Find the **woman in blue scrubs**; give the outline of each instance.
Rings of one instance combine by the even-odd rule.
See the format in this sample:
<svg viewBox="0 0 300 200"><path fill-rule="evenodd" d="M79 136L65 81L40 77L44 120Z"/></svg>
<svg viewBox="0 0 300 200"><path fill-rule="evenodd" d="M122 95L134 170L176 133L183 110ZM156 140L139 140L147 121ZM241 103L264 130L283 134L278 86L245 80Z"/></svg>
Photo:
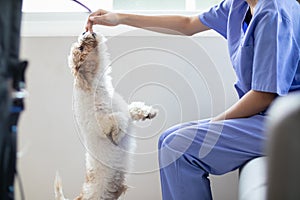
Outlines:
<svg viewBox="0 0 300 200"><path fill-rule="evenodd" d="M99 10L91 14L87 22L86 31L93 31L93 25L98 24L112 26L123 24L158 31L163 30L158 28L163 28L164 33L174 34L179 33L186 35L192 35L209 29L213 29L222 35L228 42L228 47L232 64L236 73L237 79L235 87L240 98L234 105L223 113L211 119L189 122L172 127L162 134L159 141L159 159L163 200L203 200L212 199L209 178L209 174L223 174L238 168L251 159L264 155L263 146L265 138L264 127L267 109L277 96L284 96L291 92L300 91L300 6L296 0L224 0L219 4L197 16L190 17L173 15L153 16L148 16L108 12L104 10Z"/></svg>

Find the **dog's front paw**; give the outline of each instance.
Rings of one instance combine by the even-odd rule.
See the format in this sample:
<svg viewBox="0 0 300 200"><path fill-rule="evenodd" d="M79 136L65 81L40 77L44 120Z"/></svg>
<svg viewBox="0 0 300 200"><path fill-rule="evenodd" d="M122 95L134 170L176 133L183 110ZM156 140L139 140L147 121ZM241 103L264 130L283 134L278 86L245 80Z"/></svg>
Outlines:
<svg viewBox="0 0 300 200"><path fill-rule="evenodd" d="M158 111L158 110L146 105L142 102L133 102L128 106L129 112L130 114L132 119L137 121L140 120L151 119L155 117L157 115Z"/></svg>
<svg viewBox="0 0 300 200"><path fill-rule="evenodd" d="M121 136L120 138L120 136L121 130L116 126L112 127L112 128L110 132L106 134L107 138L114 144L117 145L119 144Z"/></svg>
<svg viewBox="0 0 300 200"><path fill-rule="evenodd" d="M104 132L104 133L107 137L113 144L118 145L122 139L125 135L128 125L128 119L124 114L120 112L115 112L117 113L113 113L108 116L110 127L110 128L105 131Z"/></svg>

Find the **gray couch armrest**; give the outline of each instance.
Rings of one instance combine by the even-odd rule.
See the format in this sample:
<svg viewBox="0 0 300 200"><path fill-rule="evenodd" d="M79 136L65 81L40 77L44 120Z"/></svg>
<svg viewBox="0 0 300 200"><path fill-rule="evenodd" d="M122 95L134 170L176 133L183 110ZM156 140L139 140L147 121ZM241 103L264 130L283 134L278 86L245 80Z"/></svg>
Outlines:
<svg viewBox="0 0 300 200"><path fill-rule="evenodd" d="M275 102L270 111L270 119L268 125L268 132L269 136L268 145L268 159L269 157L268 166L268 191L267 200L300 200L300 93L297 94L293 94L280 98Z"/></svg>

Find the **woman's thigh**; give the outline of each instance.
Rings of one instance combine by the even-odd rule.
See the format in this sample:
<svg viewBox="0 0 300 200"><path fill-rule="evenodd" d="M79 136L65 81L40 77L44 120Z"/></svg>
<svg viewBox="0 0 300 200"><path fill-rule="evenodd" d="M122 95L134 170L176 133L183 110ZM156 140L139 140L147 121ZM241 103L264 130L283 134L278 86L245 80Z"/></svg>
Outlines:
<svg viewBox="0 0 300 200"><path fill-rule="evenodd" d="M158 144L159 144L159 149L161 145L161 144L164 140L167 137L171 134L172 134L178 130L185 129L183 128L189 127L196 126L194 125L205 123L207 123L211 120L209 119L205 119L203 120L191 121L178 124L175 125L169 128L163 132L160 136Z"/></svg>
<svg viewBox="0 0 300 200"><path fill-rule="evenodd" d="M160 138L160 162L161 167L164 167L170 164L182 156L189 162L204 169L209 173L216 174L222 174L235 169L254 157L258 157L263 155L263 147L265 139L264 128L265 116L259 115L255 115L255 116L247 118L234 119L211 123L209 120L203 120L181 124L167 130Z"/></svg>

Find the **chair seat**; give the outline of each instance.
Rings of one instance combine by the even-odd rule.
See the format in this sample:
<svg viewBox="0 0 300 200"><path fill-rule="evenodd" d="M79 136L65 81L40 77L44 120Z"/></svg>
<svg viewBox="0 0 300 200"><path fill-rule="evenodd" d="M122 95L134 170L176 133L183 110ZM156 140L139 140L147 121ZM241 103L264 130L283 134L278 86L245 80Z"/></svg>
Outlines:
<svg viewBox="0 0 300 200"><path fill-rule="evenodd" d="M266 198L267 184L267 175L266 171L267 159L266 157L260 157L252 160L245 164L241 170L240 169L239 186L239 200L265 200Z"/></svg>

